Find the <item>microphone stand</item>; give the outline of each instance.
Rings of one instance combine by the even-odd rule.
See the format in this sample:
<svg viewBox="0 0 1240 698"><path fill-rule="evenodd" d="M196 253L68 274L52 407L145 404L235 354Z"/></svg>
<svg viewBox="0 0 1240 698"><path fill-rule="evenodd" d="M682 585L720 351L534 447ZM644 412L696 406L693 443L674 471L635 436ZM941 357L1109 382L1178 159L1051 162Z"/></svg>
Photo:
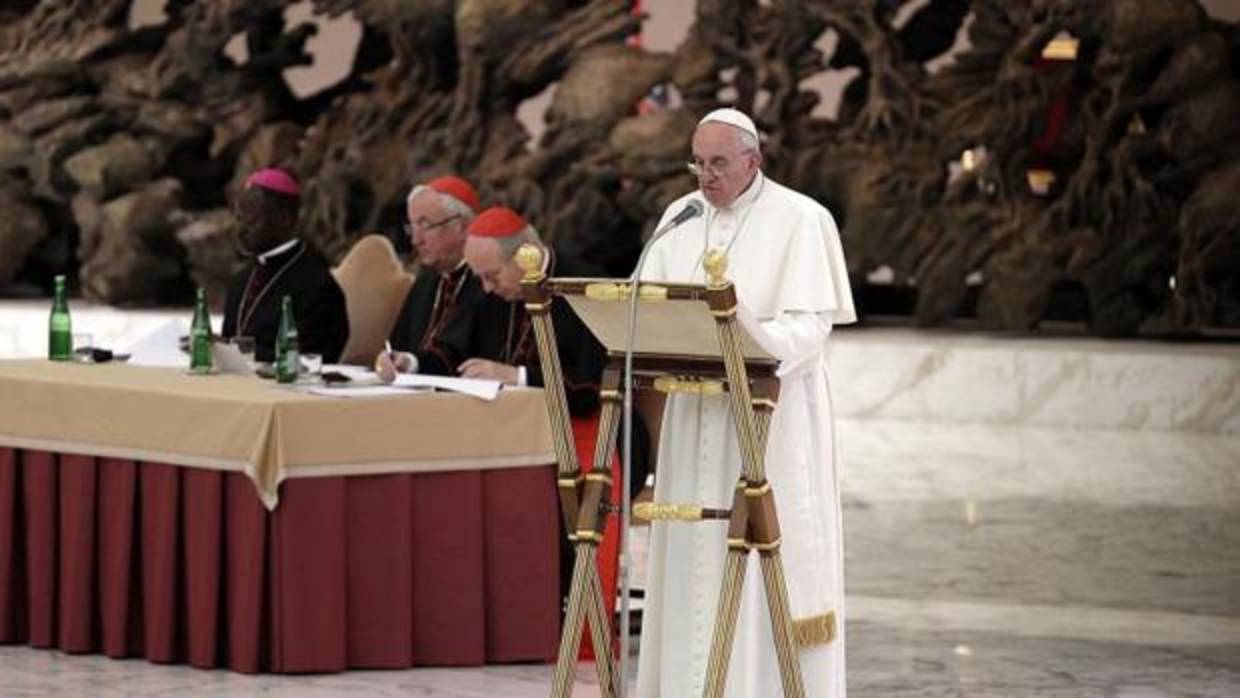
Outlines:
<svg viewBox="0 0 1240 698"><path fill-rule="evenodd" d="M629 541L629 529L631 518L631 479L633 374L632 366L641 273L647 257L655 242L681 224L702 213L702 204L693 198L686 208L661 229L654 232L644 246L630 280L630 290L624 366L623 421L622 496L620 530L620 564L619 568L621 611L619 674L619 698L627 698L627 690L630 626L631 555Z"/></svg>

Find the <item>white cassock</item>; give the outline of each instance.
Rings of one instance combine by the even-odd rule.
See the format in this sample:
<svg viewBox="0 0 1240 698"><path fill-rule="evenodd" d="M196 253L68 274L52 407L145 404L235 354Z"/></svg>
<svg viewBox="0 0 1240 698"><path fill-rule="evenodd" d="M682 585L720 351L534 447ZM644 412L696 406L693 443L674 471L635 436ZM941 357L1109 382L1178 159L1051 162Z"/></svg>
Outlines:
<svg viewBox="0 0 1240 698"><path fill-rule="evenodd" d="M825 356L832 323L854 323L855 314L837 228L829 212L814 200L760 175L728 209L714 208L696 191L669 205L660 223L661 227L693 197L703 201L706 212L655 242L641 277L649 281L704 282L702 261L705 250L716 246L728 251L727 276L734 282L741 306L737 316L745 327L779 361L780 394L770 427L765 466L775 494L782 535L782 553L793 619L804 628L817 628L820 642L833 612L835 640L802 648L799 654L808 697L833 698L845 696L842 529L830 399ZM726 522L693 523L653 523L638 672L639 698L686 698L702 695L726 552ZM729 508L742 463L727 397L672 394L667 402L658 456L655 501ZM731 698L771 698L783 695L758 556L750 555L725 695Z"/></svg>

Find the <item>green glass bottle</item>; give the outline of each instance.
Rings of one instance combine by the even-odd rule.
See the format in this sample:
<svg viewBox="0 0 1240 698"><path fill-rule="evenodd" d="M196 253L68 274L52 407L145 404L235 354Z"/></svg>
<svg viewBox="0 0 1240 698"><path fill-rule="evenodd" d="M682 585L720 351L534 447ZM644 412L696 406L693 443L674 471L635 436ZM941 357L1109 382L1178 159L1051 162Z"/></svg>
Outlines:
<svg viewBox="0 0 1240 698"><path fill-rule="evenodd" d="M190 332L190 370L194 373L210 373L213 367L212 358L212 331L206 302L205 289L201 288L197 289L194 314Z"/></svg>
<svg viewBox="0 0 1240 698"><path fill-rule="evenodd" d="M49 329L48 358L57 361L66 361L72 359L72 346L71 319L65 295L65 275L56 275L54 281L55 287L53 304L50 316Z"/></svg>
<svg viewBox="0 0 1240 698"><path fill-rule="evenodd" d="M276 362L275 371L278 383L293 383L298 379L299 363L298 333L293 313L291 296L285 295L282 301L282 313L275 348Z"/></svg>

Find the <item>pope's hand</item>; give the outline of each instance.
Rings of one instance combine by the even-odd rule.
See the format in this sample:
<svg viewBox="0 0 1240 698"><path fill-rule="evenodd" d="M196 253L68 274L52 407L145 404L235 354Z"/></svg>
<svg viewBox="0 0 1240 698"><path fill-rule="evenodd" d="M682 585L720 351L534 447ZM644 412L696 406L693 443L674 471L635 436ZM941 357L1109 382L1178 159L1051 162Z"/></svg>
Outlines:
<svg viewBox="0 0 1240 698"><path fill-rule="evenodd" d="M511 385L517 385L519 378L519 369L515 366L478 358L472 358L462 363L458 370L463 377L481 379L494 380Z"/></svg>
<svg viewBox="0 0 1240 698"><path fill-rule="evenodd" d="M392 383L395 379L397 374L408 372L412 369L414 356L405 352L395 352L390 354L382 350L377 356L375 362L375 370L381 380L386 383Z"/></svg>

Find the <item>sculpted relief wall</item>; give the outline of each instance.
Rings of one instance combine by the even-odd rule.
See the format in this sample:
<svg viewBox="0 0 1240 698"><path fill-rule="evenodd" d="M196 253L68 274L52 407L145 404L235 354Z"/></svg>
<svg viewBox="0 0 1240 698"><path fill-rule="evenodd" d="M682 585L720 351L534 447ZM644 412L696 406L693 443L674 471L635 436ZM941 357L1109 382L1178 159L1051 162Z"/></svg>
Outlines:
<svg viewBox="0 0 1240 698"><path fill-rule="evenodd" d="M68 270L88 298L119 304L183 301L197 284L217 298L237 261L230 242L229 198L246 172L271 163L290 167L305 183L303 232L336 258L364 232L398 230L409 183L449 171L473 178L487 199L521 209L558 248L608 274L628 273L646 230L666 203L695 185L684 166L695 119L716 105L731 104L752 113L762 130L769 174L825 202L839 218L861 312L904 313L919 326L976 316L984 327L1025 330L1051 319L1082 320L1092 333L1114 336L1240 329L1240 29L1191 0L910 0L698 0L686 37L671 51L646 50L628 41L642 23L626 0L313 0L312 9L323 18L353 17L361 34L355 59L340 81L307 97L289 87L284 71L307 64L315 30L275 0L169 0L156 21L134 22L132 0L0 1L0 288L45 287L52 273ZM824 111L815 85L825 73L849 77L837 104ZM519 112L554 85L536 140Z"/></svg>

